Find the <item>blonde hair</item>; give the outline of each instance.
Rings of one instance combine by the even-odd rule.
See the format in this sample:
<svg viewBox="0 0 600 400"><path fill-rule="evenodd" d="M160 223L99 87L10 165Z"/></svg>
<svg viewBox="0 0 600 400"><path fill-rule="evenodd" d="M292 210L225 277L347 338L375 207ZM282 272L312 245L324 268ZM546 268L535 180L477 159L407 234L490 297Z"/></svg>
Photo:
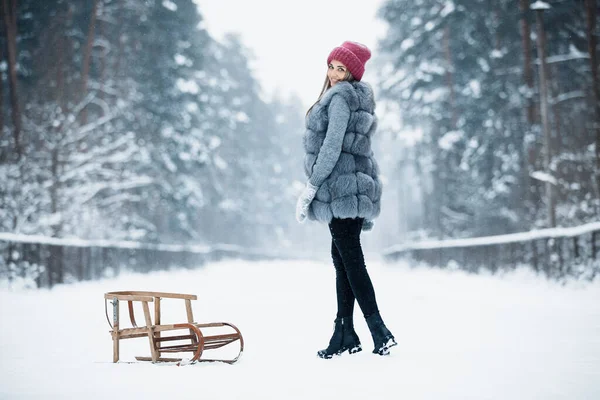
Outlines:
<svg viewBox="0 0 600 400"><path fill-rule="evenodd" d="M319 96L318 98L312 106L307 110L306 115L307 116L315 105L319 102L327 90L329 90L331 87L330 81L328 75L326 74L325 80ZM347 71L346 69L346 73L342 81L346 81L351 82L355 80L353 76L348 69Z"/></svg>

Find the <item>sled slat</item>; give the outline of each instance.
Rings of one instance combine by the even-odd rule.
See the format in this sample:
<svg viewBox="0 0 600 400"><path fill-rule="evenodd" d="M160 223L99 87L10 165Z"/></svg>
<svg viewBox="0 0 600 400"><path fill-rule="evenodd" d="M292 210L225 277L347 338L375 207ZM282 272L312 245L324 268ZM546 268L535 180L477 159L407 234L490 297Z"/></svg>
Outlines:
<svg viewBox="0 0 600 400"><path fill-rule="evenodd" d="M182 335L178 336L166 336L155 338L155 341L160 342L168 341L183 340L195 339L195 336L191 335Z"/></svg>
<svg viewBox="0 0 600 400"><path fill-rule="evenodd" d="M172 358L162 357L157 360L159 362L179 362L183 359L179 358ZM145 357L135 356L136 360L141 361L152 361L151 357Z"/></svg>

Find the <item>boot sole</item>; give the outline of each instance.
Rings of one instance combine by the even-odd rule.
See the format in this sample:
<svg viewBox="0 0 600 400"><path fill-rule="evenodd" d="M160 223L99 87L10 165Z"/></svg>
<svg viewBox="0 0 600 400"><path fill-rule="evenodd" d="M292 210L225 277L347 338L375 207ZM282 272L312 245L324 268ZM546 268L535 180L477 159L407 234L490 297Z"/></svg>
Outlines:
<svg viewBox="0 0 600 400"><path fill-rule="evenodd" d="M331 354L319 352L317 354L318 357L324 359L331 359L334 355L339 356L341 356L344 352L348 351L349 354L355 354L361 351L362 351L362 347L360 344L356 346L344 348L339 351L336 353Z"/></svg>
<svg viewBox="0 0 600 400"><path fill-rule="evenodd" d="M341 355L344 351L346 351L347 350L349 354L355 354L361 351L362 351L362 347L360 344L356 346L351 348L345 349L339 353L337 353Z"/></svg>
<svg viewBox="0 0 600 400"><path fill-rule="evenodd" d="M387 341L382 347L378 349L374 349L373 352L374 354L385 355L389 355L390 353L390 348L395 346L398 344L397 343L393 337L392 337L387 340Z"/></svg>

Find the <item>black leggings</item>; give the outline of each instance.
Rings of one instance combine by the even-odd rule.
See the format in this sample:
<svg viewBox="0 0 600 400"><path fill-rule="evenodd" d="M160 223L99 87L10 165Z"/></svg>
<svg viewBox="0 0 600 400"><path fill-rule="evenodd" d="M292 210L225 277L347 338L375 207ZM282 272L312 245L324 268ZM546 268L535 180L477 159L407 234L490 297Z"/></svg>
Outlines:
<svg viewBox="0 0 600 400"><path fill-rule="evenodd" d="M337 318L352 316L354 308L354 300L356 299L365 317L369 316L378 312L374 289L366 267L360 241L363 219L341 219L333 218L329 225L332 238L331 253L336 272L336 288L338 309Z"/></svg>

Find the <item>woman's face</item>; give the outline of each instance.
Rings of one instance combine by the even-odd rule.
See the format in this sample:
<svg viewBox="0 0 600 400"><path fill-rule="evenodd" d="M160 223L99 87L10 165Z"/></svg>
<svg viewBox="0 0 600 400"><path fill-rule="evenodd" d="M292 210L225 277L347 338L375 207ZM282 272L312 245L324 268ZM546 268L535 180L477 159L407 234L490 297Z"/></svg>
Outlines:
<svg viewBox="0 0 600 400"><path fill-rule="evenodd" d="M328 66L328 70L327 75L329 79L330 84L332 87L339 82L344 80L347 72L347 67L340 62L336 60L332 60Z"/></svg>

